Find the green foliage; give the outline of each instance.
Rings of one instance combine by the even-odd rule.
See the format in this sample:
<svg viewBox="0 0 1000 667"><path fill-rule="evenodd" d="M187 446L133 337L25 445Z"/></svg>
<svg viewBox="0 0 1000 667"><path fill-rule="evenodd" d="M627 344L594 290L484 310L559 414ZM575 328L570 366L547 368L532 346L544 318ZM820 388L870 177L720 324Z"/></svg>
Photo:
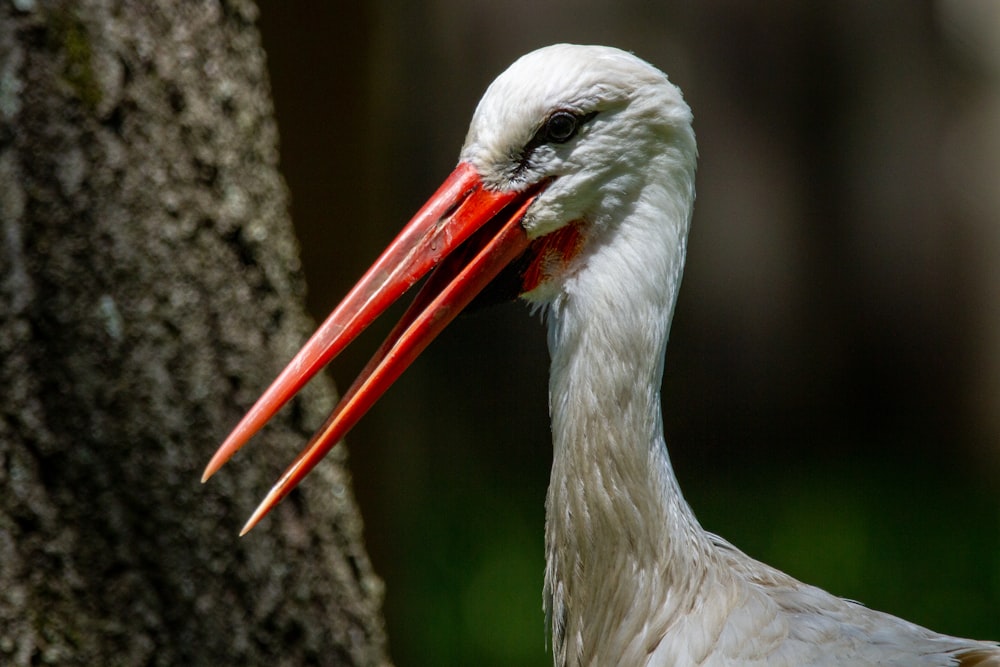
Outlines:
<svg viewBox="0 0 1000 667"><path fill-rule="evenodd" d="M390 622L393 654L400 665L479 665L483 667L551 665L551 658L545 649L546 636L541 600L544 561L542 543L542 512L523 512L508 499L473 493L471 488L446 490L418 510L424 518L412 517L411 530L404 531L406 572L388 591L387 605Z"/></svg>
<svg viewBox="0 0 1000 667"><path fill-rule="evenodd" d="M758 470L739 466L726 475L707 477L682 471L687 497L706 528L721 535L751 555L827 590L947 633L986 639L1000 636L996 602L1000 597L1000 500L987 483L963 477L946 478L935 462L917 459L883 466L864 466L851 459L840 464L816 461L789 468L761 460ZM527 506L527 500L468 485L436 490L425 501L403 510L401 543L405 543L404 568L387 591L394 656L399 665L551 665L541 610L543 509Z"/></svg>
<svg viewBox="0 0 1000 667"><path fill-rule="evenodd" d="M734 473L731 479L715 480L712 486L689 484L688 497L706 528L722 535L750 555L831 592L945 633L984 639L1000 637L1000 621L995 608L1000 596L1000 499L986 481L944 471L933 461L914 459L861 468L855 460L837 464L814 462L791 469Z"/></svg>

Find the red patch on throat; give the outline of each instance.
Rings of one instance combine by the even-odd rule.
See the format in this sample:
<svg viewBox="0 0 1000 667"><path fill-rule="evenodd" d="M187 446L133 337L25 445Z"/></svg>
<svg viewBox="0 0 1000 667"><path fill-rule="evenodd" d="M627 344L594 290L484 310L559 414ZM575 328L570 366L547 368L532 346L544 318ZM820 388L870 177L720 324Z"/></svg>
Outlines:
<svg viewBox="0 0 1000 667"><path fill-rule="evenodd" d="M582 235L579 222L573 222L555 231L534 240L529 247L528 253L531 257L530 263L524 273L522 287L523 293L532 291L548 278L565 270L582 245Z"/></svg>

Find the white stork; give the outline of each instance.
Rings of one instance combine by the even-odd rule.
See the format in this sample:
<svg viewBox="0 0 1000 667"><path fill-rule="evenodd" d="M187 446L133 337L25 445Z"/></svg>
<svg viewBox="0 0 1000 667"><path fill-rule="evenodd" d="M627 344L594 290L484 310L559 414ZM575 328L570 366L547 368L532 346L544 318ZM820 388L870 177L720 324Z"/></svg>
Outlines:
<svg viewBox="0 0 1000 667"><path fill-rule="evenodd" d="M633 55L603 46L554 45L523 56L493 82L478 105L455 171L324 323L223 444L206 469L206 480L324 365L405 290L436 267L411 308L321 428L249 520L244 533L300 481L447 323L504 269L515 274L523 298L546 309L551 363L549 396L555 454L547 500L544 606L551 629L555 665L581 666L891 665L899 667L1000 666L998 645L943 635L814 588L751 558L701 527L679 489L666 449L661 414L660 387L669 327L681 280L695 191L696 145L689 106L664 74Z"/></svg>

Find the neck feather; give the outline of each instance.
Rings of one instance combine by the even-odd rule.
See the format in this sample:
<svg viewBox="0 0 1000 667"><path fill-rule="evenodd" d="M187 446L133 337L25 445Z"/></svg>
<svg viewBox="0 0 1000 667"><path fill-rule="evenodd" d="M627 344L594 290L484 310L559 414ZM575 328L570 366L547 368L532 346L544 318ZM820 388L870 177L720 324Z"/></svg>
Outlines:
<svg viewBox="0 0 1000 667"><path fill-rule="evenodd" d="M557 664L599 664L600 656L610 656L615 664L642 664L628 655L644 656L649 647L635 645L628 628L620 627L622 619L631 617L668 623L696 582L708 541L680 493L664 443L660 396L664 354L684 261L688 224L693 198L693 174L687 171L645 186L618 227L607 231L552 303L549 311L550 377L550 406L554 444L554 458L547 501L545 602L553 633L553 648Z"/></svg>

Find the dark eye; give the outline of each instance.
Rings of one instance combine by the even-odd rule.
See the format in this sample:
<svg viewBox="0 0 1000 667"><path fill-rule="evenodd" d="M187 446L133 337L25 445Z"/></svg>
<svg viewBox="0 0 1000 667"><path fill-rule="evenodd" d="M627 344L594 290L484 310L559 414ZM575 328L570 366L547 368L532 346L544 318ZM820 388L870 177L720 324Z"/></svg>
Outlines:
<svg viewBox="0 0 1000 667"><path fill-rule="evenodd" d="M581 115L577 115L570 111L564 110L557 110L547 117L531 139L524 147L516 158L513 173L515 177L531 166L532 156L539 147L548 144L557 143L561 144L569 141L575 137L582 126L594 118L597 114L597 110Z"/></svg>
<svg viewBox="0 0 1000 667"><path fill-rule="evenodd" d="M571 139L577 132L579 120L576 116L569 112L565 111L558 111L548 118L545 125L545 135L548 141L559 143L563 143Z"/></svg>

